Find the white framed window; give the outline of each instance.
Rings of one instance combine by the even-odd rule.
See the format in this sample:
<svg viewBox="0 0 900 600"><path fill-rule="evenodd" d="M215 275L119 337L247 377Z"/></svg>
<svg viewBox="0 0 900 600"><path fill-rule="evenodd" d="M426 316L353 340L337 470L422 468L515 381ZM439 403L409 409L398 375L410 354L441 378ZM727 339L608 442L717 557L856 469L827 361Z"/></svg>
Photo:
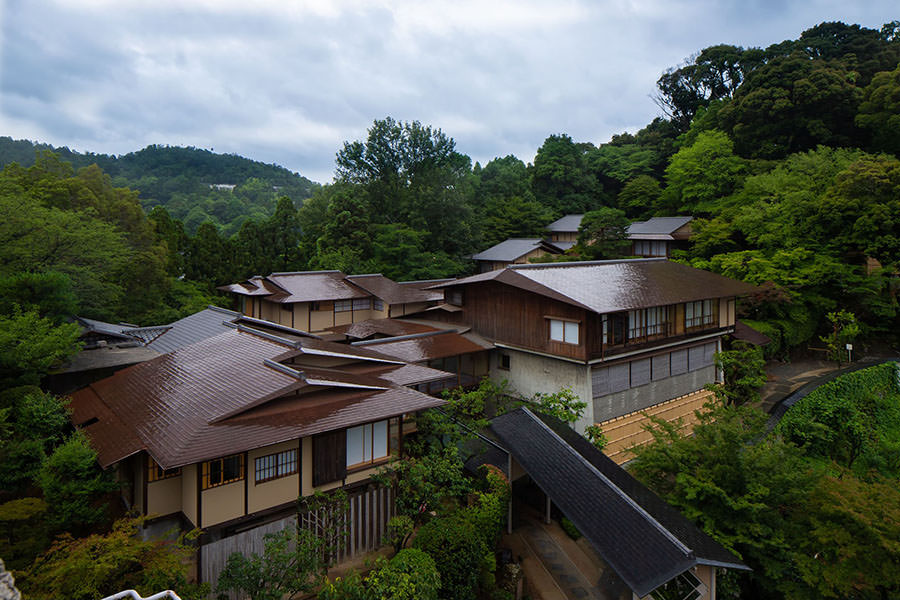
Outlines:
<svg viewBox="0 0 900 600"><path fill-rule="evenodd" d="M366 310L371 308L371 298L358 298L352 300L352 310Z"/></svg>
<svg viewBox="0 0 900 600"><path fill-rule="evenodd" d="M344 312L351 311L353 307L353 304L351 300L334 300L334 312Z"/></svg>
<svg viewBox="0 0 900 600"><path fill-rule="evenodd" d="M357 467L379 461L388 457L389 453L388 442L388 421L384 420L346 429L346 463L348 468Z"/></svg>
<svg viewBox="0 0 900 600"><path fill-rule="evenodd" d="M297 449L291 449L286 451L255 458L255 483L260 483L297 473Z"/></svg>
<svg viewBox="0 0 900 600"><path fill-rule="evenodd" d="M550 340L562 342L575 345L579 344L579 323L571 321L565 321L557 319L550 319Z"/></svg>

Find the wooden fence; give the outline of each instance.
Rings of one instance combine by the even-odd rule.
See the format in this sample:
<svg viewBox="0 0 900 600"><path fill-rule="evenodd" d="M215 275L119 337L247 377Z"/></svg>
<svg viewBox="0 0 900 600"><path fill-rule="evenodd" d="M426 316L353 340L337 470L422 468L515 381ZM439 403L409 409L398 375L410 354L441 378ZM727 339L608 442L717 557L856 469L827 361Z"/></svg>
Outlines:
<svg viewBox="0 0 900 600"><path fill-rule="evenodd" d="M318 532L336 525L337 538L341 541L337 546L335 557L337 563L380 548L387 534L387 522L395 514L394 491L391 487L368 486L362 489L347 493L348 507L345 515L336 515L326 507L300 516L300 527ZM232 553L237 552L248 556L252 554L262 555L264 551L264 535L297 526L297 516L293 515L222 539L202 546L199 569L202 581L211 583L211 598L217 598L215 593L218 576ZM237 596L231 595L232 600L237 600Z"/></svg>

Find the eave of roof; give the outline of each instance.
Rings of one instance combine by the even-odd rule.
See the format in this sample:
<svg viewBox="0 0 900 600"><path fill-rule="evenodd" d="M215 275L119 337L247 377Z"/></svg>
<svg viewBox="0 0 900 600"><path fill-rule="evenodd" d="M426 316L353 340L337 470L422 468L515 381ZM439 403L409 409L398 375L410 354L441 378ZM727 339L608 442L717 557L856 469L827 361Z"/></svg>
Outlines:
<svg viewBox="0 0 900 600"><path fill-rule="evenodd" d="M720 275L659 258L521 265L513 265L504 269L480 274L437 286L445 288L487 281L496 281L543 295L600 314L707 299L745 295L757 291L755 286L727 278Z"/></svg>

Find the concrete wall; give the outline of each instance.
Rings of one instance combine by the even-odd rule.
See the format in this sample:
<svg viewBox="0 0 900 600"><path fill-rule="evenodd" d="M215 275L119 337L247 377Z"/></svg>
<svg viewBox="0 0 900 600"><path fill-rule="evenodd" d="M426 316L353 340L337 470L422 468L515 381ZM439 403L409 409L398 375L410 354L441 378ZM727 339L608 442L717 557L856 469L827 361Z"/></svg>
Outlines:
<svg viewBox="0 0 900 600"><path fill-rule="evenodd" d="M176 477L172 477L147 483L147 510L145 514L163 516L182 511L182 481L184 476L183 474Z"/></svg>
<svg viewBox="0 0 900 600"><path fill-rule="evenodd" d="M716 375L716 370L714 366L707 366L696 370L655 381L623 391L599 397L593 399L593 417L598 423L650 407L670 399L685 395L703 388L706 383L715 383Z"/></svg>
<svg viewBox="0 0 900 600"><path fill-rule="evenodd" d="M569 388L583 401L588 404L581 420L573 426L577 431L583 432L585 427L595 422L591 401L591 392L590 369L585 365L519 351L502 348L494 352L491 358L490 378L498 383L505 379L514 393L521 396L528 397L538 393L554 394L564 388ZM507 354L510 358L510 368L506 370L499 368L501 354Z"/></svg>
<svg viewBox="0 0 900 600"><path fill-rule="evenodd" d="M300 478L299 474L288 475L260 483L255 482L255 458L285 451L291 449L299 449L298 439L291 441L266 447L248 452L247 476L249 477L247 493L247 512L251 513L276 506L296 500L300 491ZM300 463L300 455L298 455L298 468Z"/></svg>

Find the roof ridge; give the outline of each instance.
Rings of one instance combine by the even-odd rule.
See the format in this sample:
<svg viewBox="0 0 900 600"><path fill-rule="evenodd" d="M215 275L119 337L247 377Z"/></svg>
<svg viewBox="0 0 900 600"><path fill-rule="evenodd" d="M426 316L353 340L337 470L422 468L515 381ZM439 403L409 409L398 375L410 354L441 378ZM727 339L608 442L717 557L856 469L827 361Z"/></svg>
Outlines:
<svg viewBox="0 0 900 600"><path fill-rule="evenodd" d="M554 263L540 263L526 264L510 265L505 268L515 270L528 269L559 268L585 266L593 266L642 262L653 262L668 261L663 257L651 257L649 258L618 259L591 261L577 261Z"/></svg>
<svg viewBox="0 0 900 600"><path fill-rule="evenodd" d="M275 272L271 273L266 277L277 276L303 275L310 274L316 274L337 273L344 274L339 270L313 270L311 271L303 271L281 272Z"/></svg>
<svg viewBox="0 0 900 600"><path fill-rule="evenodd" d="M539 425L564 445L567 450L572 454L583 464L602 479L613 491L637 511L653 526L671 541L689 557L693 557L693 550L689 547L663 525L644 508L614 483L594 465L570 445L558 434L549 427L543 420L539 418L526 407L522 407L523 411Z"/></svg>
<svg viewBox="0 0 900 600"><path fill-rule="evenodd" d="M207 309L231 315L237 316L241 316L241 313L228 309L227 309L213 305L207 305Z"/></svg>

